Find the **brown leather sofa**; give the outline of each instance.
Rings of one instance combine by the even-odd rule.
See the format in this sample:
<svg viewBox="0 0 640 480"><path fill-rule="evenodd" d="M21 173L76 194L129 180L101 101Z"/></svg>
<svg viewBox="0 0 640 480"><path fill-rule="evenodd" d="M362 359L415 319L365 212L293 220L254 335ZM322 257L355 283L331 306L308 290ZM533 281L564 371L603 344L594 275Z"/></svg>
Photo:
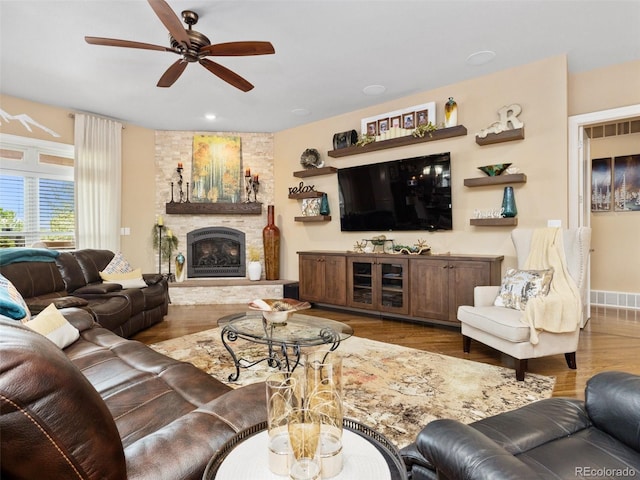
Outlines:
<svg viewBox="0 0 640 480"><path fill-rule="evenodd" d="M89 309L102 326L126 338L161 321L167 313L169 300L167 279L158 274L144 274L143 278L148 287L122 289L119 284L103 283L99 273L106 267L114 256L110 250L83 249L70 252L62 252L55 257L55 262L39 261L21 261L0 266L0 273L10 280L22 295L32 314L36 314L52 302L59 308L78 307Z"/></svg>
<svg viewBox="0 0 640 480"><path fill-rule="evenodd" d="M233 390L190 364L173 360L136 341L125 339L95 323L90 313L77 307L59 310L80 332L80 338L62 351L51 341L14 320L0 316L0 477L4 479L41 479L174 480L202 478L207 463L221 445L237 432L267 419L264 384L260 383Z"/></svg>

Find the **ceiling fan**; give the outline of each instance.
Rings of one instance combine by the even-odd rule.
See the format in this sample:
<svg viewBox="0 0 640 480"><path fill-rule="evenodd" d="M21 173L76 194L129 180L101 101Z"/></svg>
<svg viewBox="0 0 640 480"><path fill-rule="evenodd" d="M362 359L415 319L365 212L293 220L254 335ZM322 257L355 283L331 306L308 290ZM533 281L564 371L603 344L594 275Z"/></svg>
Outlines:
<svg viewBox="0 0 640 480"><path fill-rule="evenodd" d="M171 47L167 47L133 41L97 37L85 36L85 41L90 44L173 52L181 57L168 68L158 82L157 87L171 87L184 71L188 63L198 62L212 73L228 83L245 92L255 88L252 84L231 70L204 57L213 56L241 56L274 54L275 50L270 42L256 41L244 41L212 44L206 36L192 29L198 20L198 16L195 12L187 10L182 12L182 17L188 28L184 28L179 18L164 0L147 0L151 7L168 30L171 43Z"/></svg>

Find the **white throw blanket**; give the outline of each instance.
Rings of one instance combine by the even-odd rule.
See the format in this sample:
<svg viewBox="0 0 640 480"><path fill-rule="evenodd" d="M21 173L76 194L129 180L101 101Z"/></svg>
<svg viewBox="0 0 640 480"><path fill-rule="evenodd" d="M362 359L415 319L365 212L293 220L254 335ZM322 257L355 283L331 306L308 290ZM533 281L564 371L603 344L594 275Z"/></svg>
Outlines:
<svg viewBox="0 0 640 480"><path fill-rule="evenodd" d="M554 272L548 295L529 299L525 308L523 320L530 326L531 333L530 340L533 345L538 343L538 332L545 331L560 333L575 331L579 327L581 310L581 299L577 285L568 272L565 255L562 231L558 228L544 228L534 230L532 239L530 252L525 265L525 269L544 269L553 268Z"/></svg>

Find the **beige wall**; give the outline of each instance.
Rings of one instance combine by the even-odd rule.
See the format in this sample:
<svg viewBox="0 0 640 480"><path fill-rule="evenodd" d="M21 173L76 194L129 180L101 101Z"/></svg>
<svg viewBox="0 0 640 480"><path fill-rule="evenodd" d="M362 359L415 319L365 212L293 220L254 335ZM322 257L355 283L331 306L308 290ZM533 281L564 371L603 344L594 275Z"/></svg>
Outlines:
<svg viewBox="0 0 640 480"><path fill-rule="evenodd" d="M628 212L612 212L597 212L591 214L592 238L592 245L593 251L591 259L592 274L591 279L591 289L596 290L626 292L640 292L640 212L636 211ZM596 139L591 141L591 158L602 158L640 154L640 133L635 134Z"/></svg>
<svg viewBox="0 0 640 480"><path fill-rule="evenodd" d="M350 250L356 241L383 232L361 233L344 233L340 232L337 179L335 175L311 177L304 182L328 193L332 216L332 222L314 224L294 222L293 217L300 214L299 201L287 199L288 188L300 182L291 172L302 169L299 162L301 153L307 148L317 148L327 164L337 168L447 151L452 154L453 230L448 232L393 232L385 235L401 243L412 244L419 239L425 239L435 253L506 254L505 265L513 265L515 260L508 227L473 227L468 224L474 210L500 207L504 187L466 188L463 179L482 176L477 166L510 161L528 176L528 183L514 185L520 227L545 227L548 219L560 219L566 226L568 213L566 196L567 174L567 70L565 56L559 56L528 65L411 96L358 111L277 133L275 137L275 163L276 167L275 198L277 222L282 232L284 256L283 273L284 278L298 278L297 250ZM442 122L444 104L450 95L458 102L458 122L468 129L466 136L335 159L325 154L332 148L333 133L353 129L360 130L360 119L390 111L432 101L437 102L437 122ZM513 103L523 106L519 119L524 122L526 139L481 147L475 143L475 134L497 120L497 109Z"/></svg>
<svg viewBox="0 0 640 480"><path fill-rule="evenodd" d="M594 112L632 105L640 104L640 60L621 64L572 75L569 78L568 96L569 100L569 115L575 115Z"/></svg>
<svg viewBox="0 0 640 480"><path fill-rule="evenodd" d="M434 252L498 253L507 255L505 266L513 263L513 251L509 237L510 228L469 227L469 219L475 208L485 209L500 206L502 187L465 188L462 179L480 176L477 166L510 161L528 175L528 183L515 187L520 227L545 226L547 219L560 219L567 225L567 132L567 116L640 103L640 62L634 62L567 77L565 56L561 56L419 94L281 132L275 135L275 175L274 194L277 222L283 233L282 278L298 279L296 251L314 249L350 250L355 242L368 234L340 233L337 199L337 180L335 175L308 178L305 182L329 193L333 219L330 223L314 224L293 222L293 217L300 214L299 201L287 199L287 188L300 182L291 172L301 169L298 158L306 148L318 148L328 165L339 167L357 165L445 151L451 151L454 204L454 230L450 232L387 234L404 243L411 243L422 237L432 245ZM359 130L361 118L430 101L437 101L438 121L442 120L444 102L452 95L459 104L459 123L467 127L468 136L337 159L326 156L334 133L351 129ZM147 271L155 270L155 256L151 248L151 230L157 214L157 197L154 170L155 131L127 124L123 134L123 189L122 226L131 228L131 236L122 237L122 250L132 262ZM63 137L56 139L37 129L30 133L16 121L0 124L0 132L73 144L73 119L69 117L70 109L57 108L0 94L0 107L11 114L26 113L36 121L60 133ZM497 109L509 103L518 103L524 108L520 118L525 124L526 139L482 148L474 142L475 133L497 120ZM620 250L630 251L634 244L620 246ZM599 278L602 273L595 265L593 271ZM609 285L600 285L603 290L614 290Z"/></svg>
<svg viewBox="0 0 640 480"><path fill-rule="evenodd" d="M122 227L130 227L131 235L121 237L121 250L132 263L147 272L155 271L154 256L151 247L151 226L155 221L155 188L154 131L126 123L122 136ZM70 116L74 110L50 106L0 94L0 108L12 115L27 114L35 121L61 135L60 139L53 137L44 131L33 126L31 133L16 120L0 125L0 132L27 137L70 144L74 144L74 120Z"/></svg>

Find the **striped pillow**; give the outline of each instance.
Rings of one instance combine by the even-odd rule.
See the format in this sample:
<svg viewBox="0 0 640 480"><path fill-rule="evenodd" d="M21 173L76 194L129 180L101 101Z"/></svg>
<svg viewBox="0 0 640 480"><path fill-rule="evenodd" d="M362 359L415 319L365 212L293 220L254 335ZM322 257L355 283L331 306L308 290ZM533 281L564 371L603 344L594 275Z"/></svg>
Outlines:
<svg viewBox="0 0 640 480"><path fill-rule="evenodd" d="M20 293L13 284L13 283L1 274L0 275L0 314L10 318L24 322L28 321L31 317L31 313Z"/></svg>

